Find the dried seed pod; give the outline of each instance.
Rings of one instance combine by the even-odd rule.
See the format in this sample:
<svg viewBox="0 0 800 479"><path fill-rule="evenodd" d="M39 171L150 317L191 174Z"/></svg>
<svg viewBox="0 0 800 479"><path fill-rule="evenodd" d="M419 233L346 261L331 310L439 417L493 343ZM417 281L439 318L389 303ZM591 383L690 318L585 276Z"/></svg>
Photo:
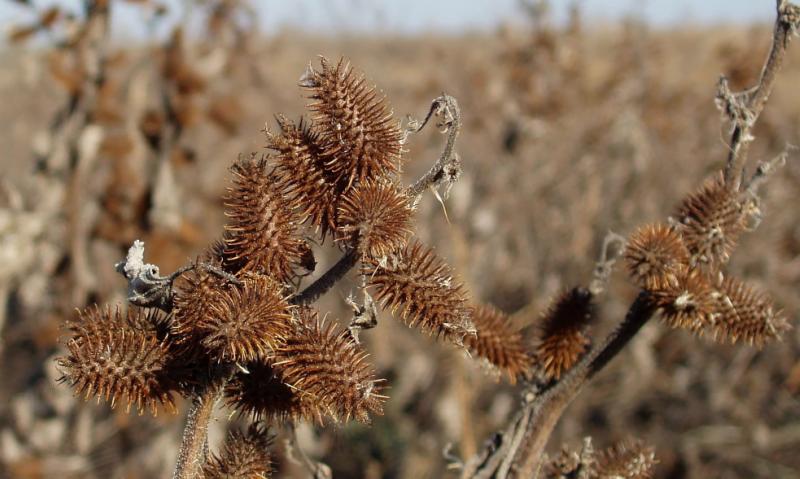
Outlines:
<svg viewBox="0 0 800 479"><path fill-rule="evenodd" d="M239 287L219 288L211 292L212 297L204 314L196 315L194 323L185 326L192 329L192 336L198 338L200 345L212 359L220 361L247 362L269 358L291 330L291 316L288 303L282 295L281 286L268 276L249 274L243 277L243 284Z"/></svg>
<svg viewBox="0 0 800 479"><path fill-rule="evenodd" d="M311 90L312 103L308 106L315 114L314 119L322 134L325 146L323 152L327 168L346 184L347 189L355 183L377 178L397 171L402 148L402 133L398 122L393 119L391 110L385 98L346 62L342 59L334 66L322 57L320 72L310 67L300 80L300 85Z"/></svg>
<svg viewBox="0 0 800 479"><path fill-rule="evenodd" d="M689 254L680 236L674 229L661 224L649 224L637 229L629 240L624 253L628 268L629 274L638 286L647 290L655 290L677 285L677 276L682 267L688 264Z"/></svg>
<svg viewBox="0 0 800 479"><path fill-rule="evenodd" d="M223 451L220 455L212 455L203 467L203 479L226 479L230 478L265 479L269 478L272 473L271 457L269 451L272 442L267 429L257 424L252 424L245 433L236 431L229 433L226 438Z"/></svg>
<svg viewBox="0 0 800 479"><path fill-rule="evenodd" d="M256 362L244 365L245 370L237 373L225 388L225 396L227 406L236 410L240 413L250 415L257 419L267 422L295 421L305 419L322 424L325 412L316 404L301 395L295 393L290 387L283 383L271 365L263 362Z"/></svg>
<svg viewBox="0 0 800 479"><path fill-rule="evenodd" d="M596 477L603 478L636 479L648 479L653 477L655 470L655 466L658 462L653 448L638 442L622 442L598 454L596 469Z"/></svg>
<svg viewBox="0 0 800 479"><path fill-rule="evenodd" d="M406 193L389 181L379 181L359 184L343 197L338 210L338 220L337 241L352 245L357 243L364 253L373 258L381 258L404 245L411 233L410 225L413 211L411 203Z"/></svg>
<svg viewBox="0 0 800 479"><path fill-rule="evenodd" d="M727 262L736 244L738 237L746 226L743 205L739 200L737 192L728 185L720 175L706 181L700 189L686 198L679 208L677 215L679 231L691 255L692 265L699 264L714 266Z"/></svg>
<svg viewBox="0 0 800 479"><path fill-rule="evenodd" d="M450 267L429 248L416 240L407 244L402 248L381 259L368 259L365 263L362 273L369 281L369 286L375 289L373 297L385 307L390 306L393 313L399 308L402 320L411 327L418 327L423 331L438 337L442 336L460 345L467 335L474 334L475 329L469 317L470 313L467 301L467 295L462 284L454 280Z"/></svg>
<svg viewBox="0 0 800 479"><path fill-rule="evenodd" d="M766 293L754 289L738 279L727 277L723 281L720 289L717 294L717 315L712 328L714 339L734 343L741 339L751 345L761 347L768 341L776 339L790 327L780 311L776 311L772 301Z"/></svg>
<svg viewBox="0 0 800 479"><path fill-rule="evenodd" d="M532 365L532 358L525 349L521 333L510 326L510 320L508 316L494 307L486 305L473 306L471 317L477 333L465 337L464 344L473 355L485 359L494 366L506 373L510 382L514 384L517 378L528 371Z"/></svg>
<svg viewBox="0 0 800 479"><path fill-rule="evenodd" d="M590 437L585 437L581 451L574 451L564 446L556 456L549 458L546 454L541 473L542 479L552 479L583 478L589 479L597 478L596 471L596 454Z"/></svg>
<svg viewBox="0 0 800 479"><path fill-rule="evenodd" d="M68 352L66 356L58 358L57 362L63 374L59 381L69 383L76 393L84 395L86 399L93 396L106 399L113 407L119 402L126 402L126 412L134 405L139 413L149 409L154 416L161 405L172 412L176 411L171 393L177 386L169 366L170 359L170 346L166 339L162 325L166 323L160 313L131 308L126 312L108 308L91 307L81 312L78 319L69 321L67 326L72 335L66 345Z"/></svg>
<svg viewBox="0 0 800 479"><path fill-rule="evenodd" d="M586 333L587 326L593 321L595 314L595 307L593 303L593 296L587 289L576 287L562 293L554 299L542 316L540 328L539 343L536 348L535 356L546 379L550 380L559 379L562 374L574 366L588 349L590 341Z"/></svg>
<svg viewBox="0 0 800 479"><path fill-rule="evenodd" d="M352 419L367 423L370 419L370 414L382 414L385 396L381 395L379 386L365 352L360 349L346 330L339 331L334 324L318 320L315 313L306 307L303 311L304 318L298 324L294 332L278 350L272 363L282 379L303 401L313 404L336 422L346 422ZM308 420L320 419L316 414Z"/></svg>
<svg viewBox="0 0 800 479"><path fill-rule="evenodd" d="M182 346L184 350L194 349L199 346L200 331L196 330L197 325L202 323L210 308L218 299L220 292L232 287L225 279L201 267L197 267L182 275L176 283L173 300L173 315L171 327L171 332L175 339L176 343ZM217 266L221 265L221 260L212 258L213 252L208 252L197 261L198 265L205 258L210 265Z"/></svg>
<svg viewBox="0 0 800 479"><path fill-rule="evenodd" d="M225 263L227 268L234 271L251 271L271 276L281 282L289 282L295 275L293 270L301 264L307 248L297 229L301 219L275 184L276 178L268 174L266 161L251 158L237 162L233 167L234 184L225 197L226 213L231 222L226 226L227 237L225 239Z"/></svg>
<svg viewBox="0 0 800 479"><path fill-rule="evenodd" d="M691 270L687 268L682 268L677 277L677 285L652 292L652 299L661 310L662 319L671 327L687 329L697 334L702 334L703 330L713 322L716 306L713 291L708 281L699 270Z"/></svg>
<svg viewBox="0 0 800 479"><path fill-rule="evenodd" d="M310 219L311 223L321 229L323 237L336 228L336 208L340 194L340 188L332 174L325 170L321 155L322 147L320 138L310 125L301 120L297 125L283 116L276 117L281 130L280 135L267 130L267 147L278 153L273 159L275 163L275 176L278 187L294 202L303 221Z"/></svg>

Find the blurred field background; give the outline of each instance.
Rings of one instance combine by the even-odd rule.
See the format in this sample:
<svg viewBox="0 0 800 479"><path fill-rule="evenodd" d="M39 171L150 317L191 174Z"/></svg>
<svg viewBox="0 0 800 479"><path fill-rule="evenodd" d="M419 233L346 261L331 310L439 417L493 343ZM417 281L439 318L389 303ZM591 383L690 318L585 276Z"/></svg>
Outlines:
<svg viewBox="0 0 800 479"><path fill-rule="evenodd" d="M180 41L164 26L161 34L107 44L106 75L86 108L77 133L57 122L76 87L73 53L41 29L0 47L0 146L0 455L0 478L167 478L173 466L183 422L182 415L138 416L73 397L68 386L56 384L59 324L86 304L124 302L125 282L112 268L135 238L146 241L148 260L168 273L191 259L219 235L224 221L220 197L228 183L227 168L240 155L264 151L262 128L279 112L296 119L306 102L296 80L316 56L345 57L386 93L397 117L425 115L431 100L443 91L458 99L465 122L457 146L466 170L446 204L448 217L432 195L426 195L417 214L418 235L452 263L477 300L497 305L522 325L533 325L551 297L563 288L587 282L606 231L628 234L640 223L666 219L680 199L725 162L727 130L713 101L718 76L725 73L737 90L755 82L771 41L771 24L765 22L652 25L633 16L596 22L580 6L557 18L538 6L515 6L516 21L484 30L403 33L253 29L253 13L227 1L204 1L194 6L194 29ZM652 322L566 412L549 447L554 452L591 435L597 448L625 438L639 438L656 447L659 478L800 478L800 334L796 329L763 350L715 344ZM299 428L303 449L331 466L335 477L439 478L447 475L442 450L450 442L456 455L468 458L517 408L516 388L495 380L461 352L422 336L383 313L378 328L362 333L380 374L390 385L386 414L369 427L356 424L327 429ZM800 192L800 163L796 152L766 188L763 225L745 237L728 268L769 291L792 323L800 312L800 224L796 207ZM800 44L794 44L756 131L750 159L771 159L789 143L800 144ZM600 306L600 320L592 330L598 339L620 319L637 290L617 273ZM409 182L428 169L441 150L443 138L432 129L410 137L404 174ZM347 283L324 298L320 307L347 321ZM275 441L277 477L306 477L282 454L280 433ZM68 134L92 154L58 155L53 152ZM319 247L317 272L323 271L340 253L329 242ZM224 437L225 411L212 430L212 443ZM763 1L763 18L769 19L774 2ZM166 103L175 107L172 121L163 114Z"/></svg>

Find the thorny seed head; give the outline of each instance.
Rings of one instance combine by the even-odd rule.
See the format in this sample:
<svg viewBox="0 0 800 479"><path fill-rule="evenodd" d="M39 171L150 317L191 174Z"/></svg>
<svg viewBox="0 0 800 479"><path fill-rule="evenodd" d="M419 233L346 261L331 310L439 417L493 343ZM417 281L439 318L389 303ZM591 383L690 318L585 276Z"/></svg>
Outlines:
<svg viewBox="0 0 800 479"><path fill-rule="evenodd" d="M299 81L300 86L311 90L309 109L315 113L314 122L318 125L324 144L322 155L327 169L336 175L337 179L345 182L345 191L356 183L375 179L397 171L402 150L403 134L398 121L393 118L391 109L387 103L385 97L372 86L343 59L333 66L326 58L320 58L321 70L317 71L310 67Z"/></svg>
<svg viewBox="0 0 800 479"><path fill-rule="evenodd" d="M697 264L715 267L727 262L735 247L738 237L746 229L746 215L738 194L730 185L726 184L722 176L718 175L706 181L697 192L688 196L679 207L677 214L677 229L690 253L692 266Z"/></svg>
<svg viewBox="0 0 800 479"><path fill-rule="evenodd" d="M624 255L628 268L629 274L639 287L648 290L657 290L677 285L677 276L682 267L688 264L689 254L682 241L681 237L674 229L661 224L650 224L639 228L631 236L627 244Z"/></svg>
<svg viewBox="0 0 800 479"><path fill-rule="evenodd" d="M586 333L587 326L593 321L595 313L595 307L593 303L593 295L587 289L576 287L563 293L554 299L542 317L540 327L539 343L536 349L535 357L543 374L548 380L559 379L562 374L574 366L588 349L590 341Z"/></svg>
<svg viewBox="0 0 800 479"><path fill-rule="evenodd" d="M271 457L269 451L272 441L267 429L255 422L244 433L237 431L229 433L225 441L223 450L220 455L215 454L211 456L203 467L203 479L253 478L266 479L270 477L272 473Z"/></svg>
<svg viewBox="0 0 800 479"><path fill-rule="evenodd" d="M525 349L521 333L511 326L509 317L494 307L487 305L473 306L471 317L477 334L465 336L464 344L471 354L486 360L494 367L506 373L510 382L514 384L516 380L530 369L532 364L532 357Z"/></svg>
<svg viewBox="0 0 800 479"><path fill-rule="evenodd" d="M192 337L197 337L200 345L212 359L219 361L246 362L265 359L271 356L291 330L291 316L288 301L282 296L281 287L269 277L255 274L249 274L242 277L244 283L240 286L217 289L211 292L211 300L205 313L197 317L195 323L186 326L193 329Z"/></svg>
<svg viewBox="0 0 800 479"><path fill-rule="evenodd" d="M760 348L768 341L778 338L791 327L781 312L776 310L771 299L766 293L754 289L738 279L731 277L726 277L722 282L721 286L716 294L716 306L718 314L712 328L712 333L715 340L734 343L740 340Z"/></svg>
<svg viewBox="0 0 800 479"><path fill-rule="evenodd" d="M651 292L652 299L661 310L662 319L671 327L687 329L697 334L702 334L704 330L715 321L716 306L713 291L707 279L700 270L693 270L683 266L677 276L677 283Z"/></svg>
<svg viewBox="0 0 800 479"><path fill-rule="evenodd" d="M357 244L366 255L373 258L381 258L402 247L411 234L411 223L413 210L408 197L405 192L391 182L374 181L360 184L351 190L343 197L338 209L338 220L337 241L352 245Z"/></svg>
<svg viewBox="0 0 800 479"><path fill-rule="evenodd" d="M642 479L651 479L655 471L655 466L658 462L653 448L645 445L640 442L621 442L610 448L598 454L596 469L597 478Z"/></svg>
<svg viewBox="0 0 800 479"><path fill-rule="evenodd" d="M155 415L160 405L175 413L175 407L171 394L177 385L169 368L170 356L170 346L166 337L163 316L158 312L147 312L138 308L131 308L126 312L107 307L102 309L95 306L80 312L79 317L66 323L71 335L66 345L67 355L58 359L57 363L63 374L59 381L70 383L76 394L83 394L86 399L96 396L110 402L113 408L118 402L125 402L127 411L133 406L141 413L148 409Z"/></svg>
<svg viewBox="0 0 800 479"><path fill-rule="evenodd" d="M327 323L318 319L316 312L308 308L304 308L294 331L276 353L273 365L283 381L303 400L315 405L322 412L306 419L314 420L326 415L336 422L346 422L353 418L365 423L370 421L370 414L382 414L385 396L381 395L379 386L365 352L361 350L346 330L339 331L333 322Z"/></svg>
<svg viewBox="0 0 800 479"><path fill-rule="evenodd" d="M304 419L314 422L323 423L323 413L317 405L307 397L303 397L284 383L280 378L271 365L265 362L246 363L225 386L225 399L226 405L244 415L249 415L255 419L267 422L274 422L295 421Z"/></svg>
<svg viewBox="0 0 800 479"><path fill-rule="evenodd" d="M171 326L171 332L176 342L184 348L192 349L198 346L198 336L201 332L196 329L196 325L202 322L209 309L220 292L232 286L223 278L210 272L206 269L196 267L181 276L177 281L173 303L173 310ZM221 242L217 242L197 260L196 265L203 261L214 266L221 266L222 262L221 257Z"/></svg>
<svg viewBox="0 0 800 479"><path fill-rule="evenodd" d="M234 176L233 185L225 195L226 214L230 219L226 226L225 249L225 267L231 270L253 272L268 275L283 283L291 281L295 275L295 269L301 266L308 247L299 233L298 228L302 220L290 203L285 199L284 194L276 185L276 178L269 173L266 161L249 158L238 161L231 169Z"/></svg>
<svg viewBox="0 0 800 479"><path fill-rule="evenodd" d="M475 328L471 321L466 292L462 284L453 279L450 267L429 248L415 240L381 260L369 259L364 263L362 275L368 279L370 287L374 288L374 297L385 307L391 307L393 313L399 309L401 319L411 327L418 327L424 332L447 339L457 344L462 344L466 336L475 334Z"/></svg>
<svg viewBox="0 0 800 479"><path fill-rule="evenodd" d="M334 174L326 170L322 153L322 141L318 132L314 130L312 125L302 120L297 124L279 114L276 118L280 129L280 134L265 129L268 148L274 151L275 155L272 159L275 165L275 179L278 187L294 205L303 221L307 220L321 231L323 238L336 227L336 209L342 189Z"/></svg>

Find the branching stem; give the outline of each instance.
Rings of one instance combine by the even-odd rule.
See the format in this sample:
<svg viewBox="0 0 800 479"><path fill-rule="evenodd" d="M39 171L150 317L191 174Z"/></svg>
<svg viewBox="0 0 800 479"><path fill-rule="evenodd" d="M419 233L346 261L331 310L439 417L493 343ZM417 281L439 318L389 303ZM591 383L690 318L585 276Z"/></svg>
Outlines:
<svg viewBox="0 0 800 479"><path fill-rule="evenodd" d="M786 50L800 23L800 8L786 0L776 0L777 14L771 49L763 67L758 83L751 89L741 94L731 94L724 76L720 81L718 92L718 100L724 104L724 110L734 123L730 141L728 158L724 171L725 182L738 189L742 181L744 165L746 161L748 147L753 138L751 131L759 117L773 88L777 75L783 64Z"/></svg>

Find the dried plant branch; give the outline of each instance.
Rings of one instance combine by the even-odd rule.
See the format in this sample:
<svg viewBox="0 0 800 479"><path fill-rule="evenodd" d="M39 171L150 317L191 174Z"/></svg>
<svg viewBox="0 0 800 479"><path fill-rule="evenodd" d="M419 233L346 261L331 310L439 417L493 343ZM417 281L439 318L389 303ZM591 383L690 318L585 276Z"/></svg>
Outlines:
<svg viewBox="0 0 800 479"><path fill-rule="evenodd" d="M624 249L626 242L625 238L611 231L606 234L603 242L600 255L593 272L593 278L588 288L592 295L597 296L603 293L613 270L614 265ZM614 245L616 245L616 249L613 249Z"/></svg>
<svg viewBox="0 0 800 479"><path fill-rule="evenodd" d="M207 439L209 422L213 416L213 410L223 391L225 381L211 382L201 393L194 398L192 406L188 414L176 465L173 475L173 479L194 479L198 476L206 460Z"/></svg>
<svg viewBox="0 0 800 479"><path fill-rule="evenodd" d="M800 25L800 8L786 0L776 0L777 13L771 49L762 70L758 83L747 91L735 94L731 92L727 80L723 75L718 84L717 100L720 107L733 123L733 129L729 146L729 153L724 172L725 182L738 190L741 183L749 145L753 139L751 132L762 111L771 92L778 74L782 66L788 45Z"/></svg>
<svg viewBox="0 0 800 479"><path fill-rule="evenodd" d="M461 113L456 99L444 93L433 101L425 119L416 131L421 131L433 115L441 118L437 125L443 133L447 134L447 139L443 152L430 170L407 189L407 194L414 199L414 205L418 202L422 194L429 188L445 187L444 197L446 198L450 188L460 175L461 171L460 159L454 150L456 141L461 128Z"/></svg>
<svg viewBox="0 0 800 479"><path fill-rule="evenodd" d="M500 447L494 447L491 453L484 452L484 459L475 467L475 461L465 469L461 479L491 478L496 479L537 477L545 447L552 432L562 413L586 383L608 364L629 342L635 335L652 317L656 309L646 292L642 292L631 305L623 321L605 340L602 344L596 347L577 365L558 382L540 392L533 389L526 390L526 396L533 399L529 402L524 403L523 408L500 435ZM503 466L508 463L514 466Z"/></svg>
<svg viewBox="0 0 800 479"><path fill-rule="evenodd" d="M313 303L329 290L355 266L360 258L356 247L346 251L344 255L327 271L314 282L289 300L292 305L307 305Z"/></svg>

